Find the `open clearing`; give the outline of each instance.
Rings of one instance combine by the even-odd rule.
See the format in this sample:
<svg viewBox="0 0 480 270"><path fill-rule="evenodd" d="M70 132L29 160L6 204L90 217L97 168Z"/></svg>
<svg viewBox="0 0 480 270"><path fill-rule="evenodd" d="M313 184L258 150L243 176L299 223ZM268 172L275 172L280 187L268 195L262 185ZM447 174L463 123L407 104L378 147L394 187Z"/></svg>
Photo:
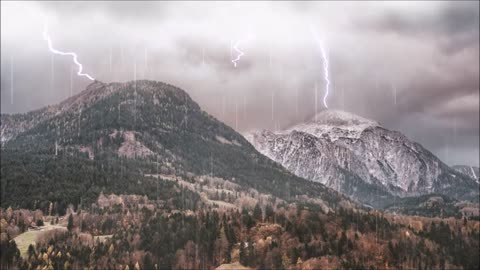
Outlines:
<svg viewBox="0 0 480 270"><path fill-rule="evenodd" d="M216 270L250 270L251 268L246 267L242 265L238 262L233 262L235 263L227 264L223 264L216 268Z"/></svg>
<svg viewBox="0 0 480 270"><path fill-rule="evenodd" d="M30 244L35 245L35 243L39 240L41 236L50 231L55 230L67 231L67 228L63 226L57 225L52 225L48 223L45 223L45 226L40 227L38 230L29 230L21 234L14 238L15 241L20 252L22 257L24 257L27 255L28 247Z"/></svg>

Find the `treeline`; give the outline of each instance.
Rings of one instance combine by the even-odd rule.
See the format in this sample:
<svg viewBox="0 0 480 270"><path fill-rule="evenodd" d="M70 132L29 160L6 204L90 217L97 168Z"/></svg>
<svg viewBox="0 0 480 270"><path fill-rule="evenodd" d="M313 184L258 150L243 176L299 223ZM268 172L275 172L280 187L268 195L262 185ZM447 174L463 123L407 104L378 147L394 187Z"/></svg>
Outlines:
<svg viewBox="0 0 480 270"><path fill-rule="evenodd" d="M108 157L108 163L81 157L71 156L65 156L58 158L53 155L26 155L11 151L13 152L2 152L1 167L1 205L35 210L39 209L46 213L64 216L69 205L73 205L75 210L82 204L84 208L89 208L97 199L101 192L121 194L138 194L161 200L173 200L175 206L181 209L183 197L194 201L188 205L195 207L199 199L199 195L188 190L178 192L177 183L149 177L145 177L137 170L141 166L145 167L144 161L119 157ZM52 203L54 208L50 208ZM154 167L151 163L149 166Z"/></svg>

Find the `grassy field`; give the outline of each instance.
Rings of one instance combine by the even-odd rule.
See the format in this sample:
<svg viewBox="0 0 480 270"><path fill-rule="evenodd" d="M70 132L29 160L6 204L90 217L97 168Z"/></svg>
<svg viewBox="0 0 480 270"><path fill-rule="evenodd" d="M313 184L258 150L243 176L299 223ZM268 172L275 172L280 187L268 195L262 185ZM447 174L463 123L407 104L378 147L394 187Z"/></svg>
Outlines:
<svg viewBox="0 0 480 270"><path fill-rule="evenodd" d="M37 230L30 230L23 233L14 238L15 241L20 252L22 257L25 257L27 253L28 249L29 244L35 245L35 244L40 238L42 236L49 232L51 232L57 230L63 231L67 231L67 228L63 226L57 225L52 225L48 223L44 223L46 224L45 226L41 227Z"/></svg>
<svg viewBox="0 0 480 270"><path fill-rule="evenodd" d="M251 268L246 267L237 262L233 262L235 263L227 264L223 264L216 268L216 270L250 270Z"/></svg>

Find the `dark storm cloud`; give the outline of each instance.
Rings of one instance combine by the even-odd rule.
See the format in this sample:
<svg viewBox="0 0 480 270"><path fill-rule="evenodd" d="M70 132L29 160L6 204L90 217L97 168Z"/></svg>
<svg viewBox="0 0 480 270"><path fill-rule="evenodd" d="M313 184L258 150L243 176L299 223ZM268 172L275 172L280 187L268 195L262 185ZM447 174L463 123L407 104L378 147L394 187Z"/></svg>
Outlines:
<svg viewBox="0 0 480 270"><path fill-rule="evenodd" d="M382 14L374 18L360 18L360 25L362 25L382 33L391 33L427 39L433 39L437 41L439 46L447 53L453 53L472 46L478 46L479 30L479 1L460 1L450 2L446 1L439 4L439 9L423 13L420 15L414 12L414 6L410 14L396 10L391 10Z"/></svg>
<svg viewBox="0 0 480 270"><path fill-rule="evenodd" d="M404 110L412 112L424 111L433 108L437 108L442 104L462 96L471 96L478 95L479 84L478 75L478 66L472 68L467 66L463 67L448 68L431 72L429 71L419 71L411 80L407 85L409 92L399 99L403 106Z"/></svg>
<svg viewBox="0 0 480 270"><path fill-rule="evenodd" d="M420 35L424 34L429 35L436 34L449 35L453 35L466 32L478 32L476 25L479 20L479 16L478 12L479 4L477 1L458 2L448 2L440 3L440 8L436 11L425 13L424 16L417 16L413 9L415 8L412 4L412 14L406 14L400 10L390 10L380 15L377 19L370 21L370 26L381 31L391 31L399 33Z"/></svg>
<svg viewBox="0 0 480 270"><path fill-rule="evenodd" d="M328 100L330 108L344 110L377 120L389 128L401 131L424 145L446 162L478 165L479 47L478 2L314 2L132 2L2 2L1 112L23 112L61 101L70 94L70 80L71 58L55 56L53 61L41 36L44 19L48 20L49 28L56 47L77 52L86 72L103 82L149 79L165 81L185 89L206 111L240 131L263 128L272 129L285 127L307 119L315 113L315 83L317 87L317 110L323 109L324 84L321 54L311 35L310 24L321 35L326 44L330 60L331 90ZM241 40L241 48L245 53L235 69L230 61L237 55L230 51L230 44ZM84 78L73 76L73 93L80 91L90 82ZM10 59L14 59L14 103L10 103Z"/></svg>

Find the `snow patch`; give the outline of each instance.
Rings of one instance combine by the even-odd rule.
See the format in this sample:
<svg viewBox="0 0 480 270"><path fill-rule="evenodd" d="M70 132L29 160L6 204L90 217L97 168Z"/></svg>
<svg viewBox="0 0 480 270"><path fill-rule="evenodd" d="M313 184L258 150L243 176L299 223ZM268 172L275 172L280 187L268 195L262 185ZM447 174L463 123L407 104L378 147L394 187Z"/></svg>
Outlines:
<svg viewBox="0 0 480 270"><path fill-rule="evenodd" d="M235 140L231 141L221 136L217 135L215 137L217 141L223 144L233 145L240 146L242 145Z"/></svg>

